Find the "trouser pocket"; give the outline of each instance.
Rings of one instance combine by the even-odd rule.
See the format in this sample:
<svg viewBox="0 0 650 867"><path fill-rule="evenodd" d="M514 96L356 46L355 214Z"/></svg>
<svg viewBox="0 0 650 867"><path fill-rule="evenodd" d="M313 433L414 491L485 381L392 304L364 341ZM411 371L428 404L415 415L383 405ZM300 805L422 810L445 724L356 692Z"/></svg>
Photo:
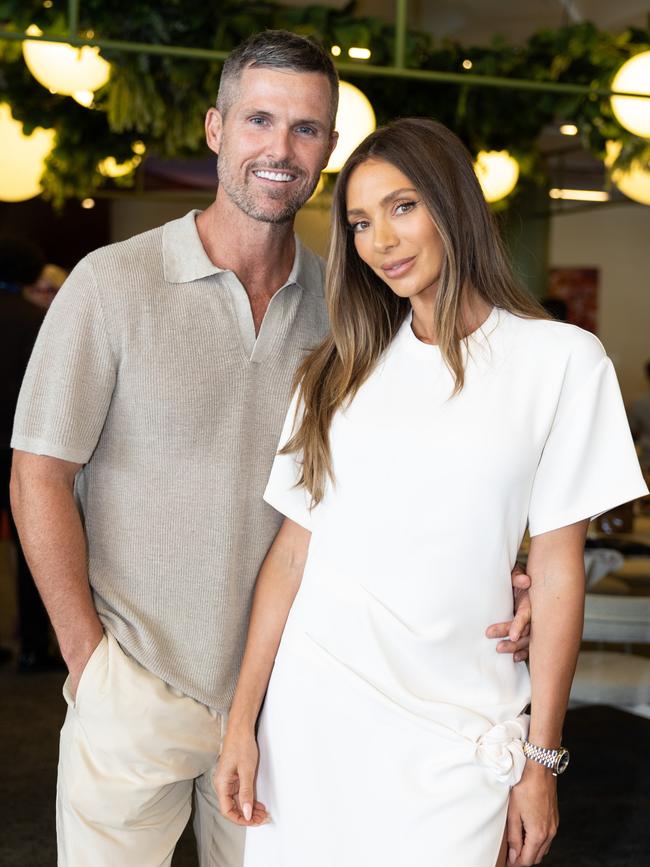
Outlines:
<svg viewBox="0 0 650 867"><path fill-rule="evenodd" d="M68 675L63 685L63 697L68 705L78 711L83 694L85 693L88 683L92 683L98 671L105 663L106 659L108 642L106 633L105 633L85 664L80 677L75 695L73 697L70 686L71 680L70 675Z"/></svg>

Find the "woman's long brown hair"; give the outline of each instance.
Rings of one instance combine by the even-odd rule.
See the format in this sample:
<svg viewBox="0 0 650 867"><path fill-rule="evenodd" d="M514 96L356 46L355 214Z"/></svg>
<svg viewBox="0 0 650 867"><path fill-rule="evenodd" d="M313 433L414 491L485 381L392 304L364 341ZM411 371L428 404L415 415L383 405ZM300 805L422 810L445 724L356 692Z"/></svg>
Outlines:
<svg viewBox="0 0 650 867"><path fill-rule="evenodd" d="M545 311L515 280L498 231L475 174L470 155L458 137L441 124L428 119L410 118L396 121L372 133L354 151L340 173L333 196L331 243L327 266L325 293L331 332L299 365L294 385L300 390L300 421L282 453L302 452L302 472L299 481L310 492L313 506L322 500L327 476L333 478L329 436L330 425L336 411L350 401L375 368L381 356L392 341L411 308L409 300L398 297L358 256L346 214L346 197L349 178L356 167L370 158L386 161L400 170L418 191L443 241L444 259L434 306L434 323L441 353L454 378L456 395L464 385L462 301L465 293L475 292L489 304L526 318L549 318Z"/></svg>

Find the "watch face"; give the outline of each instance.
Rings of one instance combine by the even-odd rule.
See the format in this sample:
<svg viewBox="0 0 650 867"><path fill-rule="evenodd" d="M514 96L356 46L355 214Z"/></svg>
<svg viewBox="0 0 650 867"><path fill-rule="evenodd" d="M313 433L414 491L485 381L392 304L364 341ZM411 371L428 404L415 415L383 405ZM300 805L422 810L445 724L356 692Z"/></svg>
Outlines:
<svg viewBox="0 0 650 867"><path fill-rule="evenodd" d="M564 773L568 766L570 758L569 750L563 750L559 756L557 760L556 772L558 775Z"/></svg>

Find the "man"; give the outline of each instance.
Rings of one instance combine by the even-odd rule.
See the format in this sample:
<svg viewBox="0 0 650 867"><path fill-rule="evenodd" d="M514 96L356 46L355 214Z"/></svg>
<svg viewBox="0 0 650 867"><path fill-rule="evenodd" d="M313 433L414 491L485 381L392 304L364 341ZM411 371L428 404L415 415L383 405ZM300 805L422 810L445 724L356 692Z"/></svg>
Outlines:
<svg viewBox="0 0 650 867"><path fill-rule="evenodd" d="M57 813L60 864L166 866L189 815L192 789L195 795L195 825L201 865L236 867L242 858L242 831L219 816L210 782L241 657L251 594L258 567L282 520L261 498L289 399L296 364L326 331L322 263L293 236L293 216L309 197L336 141L337 76L328 55L306 39L274 30L250 38L224 64L217 103L206 115L207 143L218 156L218 190L209 209L91 254L79 264L53 304L26 377L15 425L14 509L34 573L71 674L64 690L69 706L61 737Z"/></svg>

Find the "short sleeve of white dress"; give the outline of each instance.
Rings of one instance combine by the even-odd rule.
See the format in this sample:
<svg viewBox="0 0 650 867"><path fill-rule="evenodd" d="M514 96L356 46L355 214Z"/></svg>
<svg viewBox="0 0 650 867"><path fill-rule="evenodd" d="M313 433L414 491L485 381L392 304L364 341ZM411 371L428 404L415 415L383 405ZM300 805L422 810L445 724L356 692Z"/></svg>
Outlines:
<svg viewBox="0 0 650 867"><path fill-rule="evenodd" d="M580 331L557 405L553 422L535 475L529 510L529 533L534 536L598 515L616 506L645 495L647 490L638 461L616 375L612 364L598 340L585 332Z"/></svg>
<svg viewBox="0 0 650 867"><path fill-rule="evenodd" d="M282 514L311 531L312 525L310 504L312 499L305 487L297 485L301 472L301 453L276 454L267 485L263 496L265 501ZM300 419L299 391L295 393L288 410L278 446L278 453L292 436Z"/></svg>

